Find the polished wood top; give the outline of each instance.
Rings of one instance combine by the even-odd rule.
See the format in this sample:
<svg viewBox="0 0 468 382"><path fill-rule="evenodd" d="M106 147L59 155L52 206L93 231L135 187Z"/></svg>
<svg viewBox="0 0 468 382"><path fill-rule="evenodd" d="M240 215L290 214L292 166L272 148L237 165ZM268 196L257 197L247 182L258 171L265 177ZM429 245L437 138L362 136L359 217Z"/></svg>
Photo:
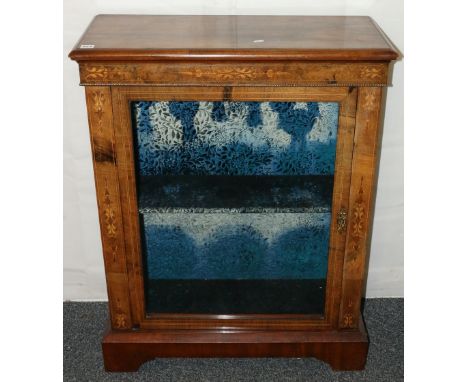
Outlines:
<svg viewBox="0 0 468 382"><path fill-rule="evenodd" d="M94 19L69 56L76 61L128 61L187 60L300 60L323 61L335 60L358 61L389 61L398 58L398 52L370 17L358 16L160 16L138 15L98 15Z"/></svg>

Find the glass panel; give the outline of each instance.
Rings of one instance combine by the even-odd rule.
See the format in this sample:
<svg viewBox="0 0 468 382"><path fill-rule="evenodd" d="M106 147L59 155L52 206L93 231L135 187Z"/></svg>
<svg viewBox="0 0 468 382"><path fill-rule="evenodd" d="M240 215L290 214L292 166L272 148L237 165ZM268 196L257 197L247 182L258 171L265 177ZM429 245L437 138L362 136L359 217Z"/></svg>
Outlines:
<svg viewBox="0 0 468 382"><path fill-rule="evenodd" d="M138 198L142 235L142 245L145 273L145 291L147 311L162 313L258 314L265 313L323 313L328 256L329 232L339 103L293 102L160 102L139 101L131 103L135 135Z"/></svg>

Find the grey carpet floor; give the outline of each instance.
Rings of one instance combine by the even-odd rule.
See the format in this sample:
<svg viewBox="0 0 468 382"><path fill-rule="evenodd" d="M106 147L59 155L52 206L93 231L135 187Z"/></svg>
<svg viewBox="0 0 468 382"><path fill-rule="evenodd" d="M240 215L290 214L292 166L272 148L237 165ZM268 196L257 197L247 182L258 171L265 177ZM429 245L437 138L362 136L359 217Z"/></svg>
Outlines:
<svg viewBox="0 0 468 382"><path fill-rule="evenodd" d="M108 373L104 371L101 353L100 342L107 316L107 303L73 302L64 302L64 381L191 381L267 381L271 382L282 381L370 381L374 382L395 381L403 381L403 299L370 299L365 302L364 319L369 333L370 345L366 369L359 372L335 372L326 364L312 358L303 359L287 358L226 359L222 358L204 359L157 359L142 365L138 373Z"/></svg>

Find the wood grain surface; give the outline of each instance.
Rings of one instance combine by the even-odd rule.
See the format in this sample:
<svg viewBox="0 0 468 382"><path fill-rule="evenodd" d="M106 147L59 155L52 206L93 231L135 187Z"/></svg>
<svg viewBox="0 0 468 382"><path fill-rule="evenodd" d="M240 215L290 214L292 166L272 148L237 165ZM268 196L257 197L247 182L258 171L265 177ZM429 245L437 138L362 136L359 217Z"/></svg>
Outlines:
<svg viewBox="0 0 468 382"><path fill-rule="evenodd" d="M95 18L70 54L71 58L78 61L125 60L255 60L289 60L388 61L398 58L397 51L376 25L371 18L362 16L161 16L139 15L100 15Z"/></svg>
<svg viewBox="0 0 468 382"><path fill-rule="evenodd" d="M360 304L369 248L369 237L378 153L383 87L388 85L389 61L398 58L397 50L369 17L259 16L153 16L101 15L95 18L69 57L79 62L81 83L85 86L104 259L109 299L110 328L102 343L106 369L112 371L135 371L141 363L156 357L179 356L295 356L314 356L341 370L363 369L366 360L368 343L360 312ZM144 283L136 189L135 159L130 103L130 101L245 101L338 102L340 106L325 305L324 315L284 315L258 314L230 315L148 314L145 308Z"/></svg>
<svg viewBox="0 0 468 382"><path fill-rule="evenodd" d="M329 363L334 370L362 370L365 366L368 349L368 337L361 318L358 329L353 331L343 331L331 330L326 332L304 331L295 331L283 332L279 330L275 331L204 331L196 330L162 331L107 331L102 342L104 364L106 371L137 371L141 364L157 357L314 357Z"/></svg>

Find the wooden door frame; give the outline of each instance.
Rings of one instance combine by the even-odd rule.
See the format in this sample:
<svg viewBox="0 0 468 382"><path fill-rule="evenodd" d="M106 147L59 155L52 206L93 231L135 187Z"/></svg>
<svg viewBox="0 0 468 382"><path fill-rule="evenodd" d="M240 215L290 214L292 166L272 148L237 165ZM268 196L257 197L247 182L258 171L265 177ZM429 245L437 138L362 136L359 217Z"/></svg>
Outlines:
<svg viewBox="0 0 468 382"><path fill-rule="evenodd" d="M359 324L359 312L362 281L366 256L367 229L374 174L375 150L369 149L375 146L380 105L381 89L377 87L362 88L350 87L312 87L186 86L87 86L86 90L97 194L107 281L112 328L117 330L134 328L151 329L233 329L327 330L339 328L356 328ZM139 100L193 100L220 101L225 100L248 101L297 101L336 102L340 104L330 238L325 310L324 316L310 315L230 315L146 314L144 303L144 287L135 181L135 172L130 102ZM352 223L343 225L342 217L348 215Z"/></svg>

